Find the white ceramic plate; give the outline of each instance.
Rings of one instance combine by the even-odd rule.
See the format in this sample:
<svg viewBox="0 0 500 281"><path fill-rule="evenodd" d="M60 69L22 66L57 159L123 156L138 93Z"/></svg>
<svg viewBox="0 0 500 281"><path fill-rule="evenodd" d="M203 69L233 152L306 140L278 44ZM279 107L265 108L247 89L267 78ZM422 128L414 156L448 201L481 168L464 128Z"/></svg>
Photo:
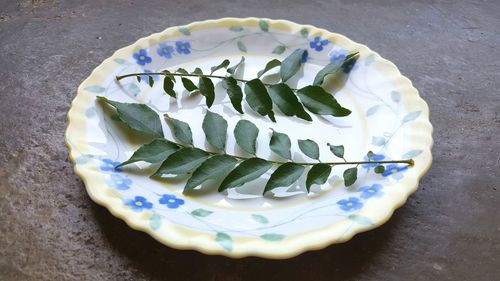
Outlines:
<svg viewBox="0 0 500 281"><path fill-rule="evenodd" d="M225 18L194 23L180 27L173 27L139 40L135 43L116 52L93 71L80 86L68 115L69 121L66 136L71 158L92 199L110 210L112 214L126 221L132 228L145 231L166 245L180 249L194 249L205 253L239 257L252 255L270 258L286 258L314 249L349 240L354 234L374 228L387 221L395 209L403 204L409 195L415 191L420 178L431 165L432 130L428 108L408 79L402 76L395 66L364 45L358 44L341 35L311 26L281 20ZM259 127L258 156L265 159L274 158L268 147L271 129L290 135L294 160L313 161L298 153L297 139L314 139L321 146L321 161L336 161L325 143L345 144L347 160L362 160L367 151L373 150L381 160L414 158L415 166L408 169L400 165L388 165L385 175L375 175L371 166L361 166L356 184L346 189L340 176L343 170L335 167L327 184L313 187L311 193L305 192L303 177L294 186L277 190L274 195L264 197L260 195L268 176L222 194L212 190L217 183L209 183L197 194L186 196L182 194L183 180L166 182L151 180L147 175L154 169L142 162L117 171L113 165L126 160L143 141L130 136L96 101L96 94L118 101L146 103L157 111L189 123L193 130L195 146L206 147L201 123L206 106L201 96L190 98L180 85L175 86L182 97L176 100L164 95L159 82L152 89L144 82L138 83L134 78L117 81L114 76L134 72L172 70L182 67L190 71L199 66L206 72L226 58L235 64L243 54L247 61L237 76L250 80L272 58L282 59L298 48L308 49L304 68L289 84L298 88L312 83L315 73L331 61L342 59L350 52L360 51L360 58L346 81L335 95L339 103L353 111L349 117L342 118L313 116L313 122L309 123L277 113L277 123L251 113L250 108L244 108L245 115L238 114L228 103L226 95L218 94L212 110L224 116L228 121L231 133L237 121L243 118L250 120ZM230 153L239 154L230 132L227 146ZM172 139L169 128L163 123L166 138ZM340 87L333 81L329 88Z"/></svg>

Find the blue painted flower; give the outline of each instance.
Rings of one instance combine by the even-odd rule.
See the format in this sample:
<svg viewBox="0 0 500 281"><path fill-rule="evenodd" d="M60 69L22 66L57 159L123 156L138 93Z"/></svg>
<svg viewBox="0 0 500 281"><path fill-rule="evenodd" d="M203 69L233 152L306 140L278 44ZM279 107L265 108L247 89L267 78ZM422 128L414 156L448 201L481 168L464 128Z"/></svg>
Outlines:
<svg viewBox="0 0 500 281"><path fill-rule="evenodd" d="M176 197L175 195L165 194L159 199L159 203L162 204L166 205L169 208L174 209L179 207L179 206L184 204L184 200Z"/></svg>
<svg viewBox="0 0 500 281"><path fill-rule="evenodd" d="M102 162L103 162L100 167L101 171L119 172L121 172L121 168L117 168L115 167L121 163L119 162L117 162L110 159L103 159Z"/></svg>
<svg viewBox="0 0 500 281"><path fill-rule="evenodd" d="M309 55L307 50L305 50L302 55L301 61L302 63L306 63L308 59Z"/></svg>
<svg viewBox="0 0 500 281"><path fill-rule="evenodd" d="M128 199L124 200L124 204L131 207L133 211L138 212L140 212L144 210L145 209L152 209L153 205L152 203L147 201L147 199L141 196L137 196L133 199Z"/></svg>
<svg viewBox="0 0 500 281"><path fill-rule="evenodd" d="M147 83L145 84L149 84L149 77L152 77L155 82L158 81L159 77L159 75L140 75L141 81L142 82ZM152 73L152 71L150 70L145 69L144 72L145 73Z"/></svg>
<svg viewBox="0 0 500 281"><path fill-rule="evenodd" d="M317 51L322 51L324 46L328 45L329 41L326 39L322 40L321 37L317 36L318 37L315 37L313 41L310 42L310 48L314 49Z"/></svg>
<svg viewBox="0 0 500 281"><path fill-rule="evenodd" d="M404 177L401 172L402 172L408 169L408 167L407 165L403 165L399 166L396 164L390 164L385 167L385 171L381 174L385 177L391 176L396 179L398 180Z"/></svg>
<svg viewBox="0 0 500 281"><path fill-rule="evenodd" d="M107 180L107 184L110 186L119 190L125 190L129 189L131 184L132 184L132 180L129 179L121 176L118 174L112 174L110 179Z"/></svg>
<svg viewBox="0 0 500 281"><path fill-rule="evenodd" d="M361 198L366 199L373 197L380 197L384 194L381 190L383 189L383 186L379 184L374 184L370 186L365 186L360 188L359 190L361 193Z"/></svg>
<svg viewBox="0 0 500 281"><path fill-rule="evenodd" d="M329 57L330 55L330 61L331 63L336 62L340 62L344 60L348 54L348 51L344 49L340 49L330 52Z"/></svg>
<svg viewBox="0 0 500 281"><path fill-rule="evenodd" d="M159 44L159 47L157 48L157 52L159 56L162 56L168 59L172 58L174 50L175 49L171 46L164 44Z"/></svg>
<svg viewBox="0 0 500 281"><path fill-rule="evenodd" d="M138 53L134 53L133 56L134 59L136 59L137 64L141 65L145 65L151 63L152 61L151 57L149 57L146 50L145 49L141 49Z"/></svg>
<svg viewBox="0 0 500 281"><path fill-rule="evenodd" d="M337 202L341 209L345 211L351 211L360 209L363 207L363 203L359 200L359 198L354 197L350 197L347 199L343 199Z"/></svg>
<svg viewBox="0 0 500 281"><path fill-rule="evenodd" d="M189 42L187 41L176 41L176 51L180 54L190 54L190 49L191 47Z"/></svg>
<svg viewBox="0 0 500 281"><path fill-rule="evenodd" d="M385 156L381 154L375 154L375 155L370 158L370 159L366 156L364 157L364 161L370 161L368 160L375 161L380 161L384 160ZM369 163L371 164L362 164L362 167L368 169L373 168L379 165L380 164L373 164Z"/></svg>

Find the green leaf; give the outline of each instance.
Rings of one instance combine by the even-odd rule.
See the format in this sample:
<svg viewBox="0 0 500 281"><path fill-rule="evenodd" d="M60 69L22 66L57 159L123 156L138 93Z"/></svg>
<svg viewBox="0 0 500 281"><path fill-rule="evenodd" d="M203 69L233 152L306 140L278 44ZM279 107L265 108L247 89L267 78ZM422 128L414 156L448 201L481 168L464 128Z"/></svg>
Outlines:
<svg viewBox="0 0 500 281"><path fill-rule="evenodd" d="M227 72L231 74L234 74L239 66L244 63L245 59L246 58L242 56L239 62L235 65L231 67L227 68Z"/></svg>
<svg viewBox="0 0 500 281"><path fill-rule="evenodd" d="M301 65L302 56L305 50L301 49L297 49L299 50L296 50L286 58L283 61L281 65L280 71L280 75L283 83L284 82L285 82L295 75L299 70Z"/></svg>
<svg viewBox="0 0 500 281"><path fill-rule="evenodd" d="M273 111L271 110L268 115L268 117L269 117L271 121L276 123L276 121L275 116Z"/></svg>
<svg viewBox="0 0 500 281"><path fill-rule="evenodd" d="M298 140L298 144L301 151L307 156L313 159L319 160L319 148L318 144L314 141L309 139L305 140Z"/></svg>
<svg viewBox="0 0 500 281"><path fill-rule="evenodd" d="M270 140L270 148L273 152L282 157L286 159L291 159L291 153L290 149L291 147L291 143L290 139L286 134L277 132L273 130L273 132L272 136Z"/></svg>
<svg viewBox="0 0 500 281"><path fill-rule="evenodd" d="M196 68L195 69L192 73L192 74L203 75L203 71L199 68L198 67Z"/></svg>
<svg viewBox="0 0 500 281"><path fill-rule="evenodd" d="M378 146L382 146L386 144L387 140L383 137L373 136L372 139L372 144Z"/></svg>
<svg viewBox="0 0 500 281"><path fill-rule="evenodd" d="M158 230L161 226L162 221L162 217L160 215L154 214L150 217L149 222L149 224L152 230Z"/></svg>
<svg viewBox="0 0 500 281"><path fill-rule="evenodd" d="M206 99L206 103L209 108L211 107L215 99L215 96L214 85L210 78L206 77L201 77L199 81L199 86L200 92Z"/></svg>
<svg viewBox="0 0 500 281"><path fill-rule="evenodd" d="M216 71L223 68L227 68L229 66L230 62L228 59L226 59L218 65L213 67L211 67L211 74L212 74Z"/></svg>
<svg viewBox="0 0 500 281"><path fill-rule="evenodd" d="M411 150L402 155L402 158L405 159L410 159L416 157L422 153L424 151L420 150Z"/></svg>
<svg viewBox="0 0 500 281"><path fill-rule="evenodd" d="M317 73L314 79L313 85L315 85L319 86L323 84L324 80L327 75L336 75L343 72L341 67L343 63L343 61L337 61L331 63L327 65Z"/></svg>
<svg viewBox="0 0 500 281"><path fill-rule="evenodd" d="M231 31L235 32L239 32L243 31L243 27L239 26L232 26L228 29Z"/></svg>
<svg viewBox="0 0 500 281"><path fill-rule="evenodd" d="M372 115L375 114L380 107L380 105L376 105L371 107L366 111L366 115L367 117Z"/></svg>
<svg viewBox="0 0 500 281"><path fill-rule="evenodd" d="M245 151L253 155L257 154L256 153L256 141L259 131L257 127L251 122L247 120L240 120L236 125L234 130L234 134L237 144Z"/></svg>
<svg viewBox="0 0 500 281"><path fill-rule="evenodd" d="M374 169L374 172L378 174L380 174L384 172L385 171L385 167L382 165L378 165L380 166L376 166Z"/></svg>
<svg viewBox="0 0 500 281"><path fill-rule="evenodd" d="M116 108L118 114L118 118L132 129L136 131L141 132L147 134L151 136L159 137L163 137L162 126L158 114L153 110L144 104L128 103L124 103L113 101L101 96L97 96L97 99L110 105Z"/></svg>
<svg viewBox="0 0 500 281"><path fill-rule="evenodd" d="M409 113L403 118L402 123L405 123L413 121L419 117L421 113L421 111L414 111Z"/></svg>
<svg viewBox="0 0 500 281"><path fill-rule="evenodd" d="M317 114L322 115L330 115L338 117L348 116L351 112L350 110L342 107L331 94L325 91L322 87L318 86L307 86L297 91L297 93L304 106L310 111Z"/></svg>
<svg viewBox="0 0 500 281"><path fill-rule="evenodd" d="M140 161L144 161L150 163L156 163L163 162L166 158L179 149L179 146L167 140L163 139L156 139L151 142L143 145L133 153L133 155L127 161L123 162L116 167L118 167Z"/></svg>
<svg viewBox="0 0 500 281"><path fill-rule="evenodd" d="M179 29L178 27L178 31L183 34L187 36L191 35L191 34L190 30L186 27L180 27Z"/></svg>
<svg viewBox="0 0 500 281"><path fill-rule="evenodd" d="M355 167L347 169L343 172L344 183L346 187L353 185L357 179L357 168Z"/></svg>
<svg viewBox="0 0 500 281"><path fill-rule="evenodd" d="M247 47L245 45L242 41L237 41L237 46L239 50L243 52L247 52Z"/></svg>
<svg viewBox="0 0 500 281"><path fill-rule="evenodd" d="M251 216L253 220L254 220L259 223L264 224L268 224L269 222L269 220L264 216L256 214L252 214Z"/></svg>
<svg viewBox="0 0 500 281"><path fill-rule="evenodd" d="M142 80L141 76L136 76L136 79L139 84Z"/></svg>
<svg viewBox="0 0 500 281"><path fill-rule="evenodd" d="M180 175L187 174L194 170L208 158L209 154L202 150L195 148L188 147L190 148L182 148L177 151L169 156L162 164L158 170L153 174L153 177L160 177L163 175Z"/></svg>
<svg viewBox="0 0 500 281"><path fill-rule="evenodd" d="M266 65L264 69L258 72L257 75L259 78L265 73L272 69L281 65L281 61L277 60L279 59L274 59L270 61L269 61Z"/></svg>
<svg viewBox="0 0 500 281"><path fill-rule="evenodd" d="M84 90L94 93L103 93L105 90L105 88L97 85L91 85L93 86L89 86L85 88L84 89Z"/></svg>
<svg viewBox="0 0 500 281"><path fill-rule="evenodd" d="M202 124L202 128L205 134L207 141L213 146L217 149L221 150L225 149L227 134L227 130L228 124L226 120L220 115L216 113L210 112L212 111L207 111Z"/></svg>
<svg viewBox="0 0 500 281"><path fill-rule="evenodd" d="M227 234L223 232L217 232L215 240L225 251L230 252L232 251L233 245L233 241L231 237Z"/></svg>
<svg viewBox="0 0 500 281"><path fill-rule="evenodd" d="M310 191L310 187L314 184L320 185L324 184L327 180L331 172L332 168L330 165L319 163L320 164L315 164L309 171L307 175L306 184L306 188L308 192Z"/></svg>
<svg viewBox="0 0 500 281"><path fill-rule="evenodd" d="M150 87L153 87L154 85L154 81L153 77L149 76L148 77L148 83Z"/></svg>
<svg viewBox="0 0 500 281"><path fill-rule="evenodd" d="M366 156L370 159L375 156L375 153L374 152L370 150L370 151L367 152Z"/></svg>
<svg viewBox="0 0 500 281"><path fill-rule="evenodd" d="M279 166L270 177L264 189L263 194L276 188L281 187L286 187L291 185L298 180L301 176L305 168L304 166L292 162L288 162Z"/></svg>
<svg viewBox="0 0 500 281"><path fill-rule="evenodd" d="M352 214L348 216L348 220L349 219L361 225L369 226L373 225L373 222L367 217L355 214Z"/></svg>
<svg viewBox="0 0 500 281"><path fill-rule="evenodd" d="M177 140L178 140L186 144L192 145L193 144L192 133L191 129L188 123L172 118L166 114L163 116L172 123L173 129L173 134Z"/></svg>
<svg viewBox="0 0 500 281"><path fill-rule="evenodd" d="M285 235L272 233L268 233L270 234L264 234L259 237L261 238L268 241L280 241L284 239L285 237Z"/></svg>
<svg viewBox="0 0 500 281"><path fill-rule="evenodd" d="M329 146L331 152L336 156L340 158L344 159L344 146L342 145L337 145L339 146L333 145L332 145L328 143L327 145Z"/></svg>
<svg viewBox="0 0 500 281"><path fill-rule="evenodd" d="M184 188L184 192L190 191L200 185L204 182L210 179L217 179L227 175L229 171L233 169L237 163L237 161L234 157L227 155L215 155L210 158L204 162L194 171L192 175L187 182Z"/></svg>
<svg viewBox="0 0 500 281"><path fill-rule="evenodd" d="M201 208L191 211L191 213L193 216L200 217L206 217L212 214L214 212L204 209Z"/></svg>
<svg viewBox="0 0 500 281"><path fill-rule="evenodd" d="M178 68L176 71L177 73L188 74L188 71L183 68Z"/></svg>
<svg viewBox="0 0 500 281"><path fill-rule="evenodd" d="M300 31L300 33L303 38L307 38L309 34L309 30L308 29L304 27L304 29L303 27Z"/></svg>
<svg viewBox="0 0 500 281"><path fill-rule="evenodd" d="M401 100L401 94L397 91L392 91L391 94L391 98L394 102L399 103Z"/></svg>
<svg viewBox="0 0 500 281"><path fill-rule="evenodd" d="M170 96L174 98L176 98L176 93L173 89L174 85L173 81L168 77L166 75L163 82L163 88L165 92L166 93Z"/></svg>
<svg viewBox="0 0 500 281"><path fill-rule="evenodd" d="M282 45L279 45L275 47L272 52L274 54L280 54L284 53L285 49L286 51L286 46Z"/></svg>
<svg viewBox="0 0 500 281"><path fill-rule="evenodd" d="M267 22L268 21L263 20L259 20L259 26L262 31L267 32L269 31L269 26Z"/></svg>
<svg viewBox="0 0 500 281"><path fill-rule="evenodd" d="M198 88L190 79L183 77L182 76L181 80L184 87L188 92L192 92L193 91L198 90Z"/></svg>
<svg viewBox="0 0 500 281"><path fill-rule="evenodd" d="M235 79L231 77L226 77L228 78L223 79L222 84L223 88L225 88L232 104L234 109L240 113L243 114L242 106L241 105L243 97L243 94L241 88L237 83Z"/></svg>
<svg viewBox="0 0 500 281"><path fill-rule="evenodd" d="M306 112L291 88L287 85L283 83L272 85L269 88L269 94L272 100L285 115L290 116L296 116L300 118L304 119L308 121L312 121L311 116Z"/></svg>
<svg viewBox="0 0 500 281"><path fill-rule="evenodd" d="M246 95L246 100L250 107L255 111L264 116L268 115L272 110L272 101L268 93L266 88L262 82L258 79L253 79L245 84L244 90Z"/></svg>
<svg viewBox="0 0 500 281"><path fill-rule="evenodd" d="M258 178L272 167L272 163L260 158L251 158L242 162L225 177L218 190L220 192L230 188L241 186L246 183Z"/></svg>

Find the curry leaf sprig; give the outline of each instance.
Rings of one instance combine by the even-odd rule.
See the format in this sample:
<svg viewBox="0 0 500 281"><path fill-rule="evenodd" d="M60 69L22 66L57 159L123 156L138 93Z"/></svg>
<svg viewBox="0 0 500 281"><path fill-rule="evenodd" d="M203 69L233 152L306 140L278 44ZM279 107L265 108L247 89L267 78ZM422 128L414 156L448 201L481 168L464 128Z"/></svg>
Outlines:
<svg viewBox="0 0 500 281"><path fill-rule="evenodd" d="M218 189L219 192L241 186L258 178L276 166L263 190L263 194L279 187L286 187L295 183L304 173L307 167L311 167L307 173L306 180L306 188L308 192L313 184L321 185L325 183L330 176L333 166L345 165L350 167L343 171L344 186L351 186L357 181L358 165L363 164L371 164L376 166L374 170L377 174L385 171L384 163L402 163L413 166L413 159L401 160L375 161L373 152L367 152L368 161L347 161L344 156L344 146L340 145L327 144L334 156L342 160L335 162L320 162L319 146L315 141L308 139L297 141L301 153L318 162L294 162L291 155L291 140L286 134L272 130L269 146L270 150L285 161L276 161L263 159L257 156L256 141L260 131L252 122L243 119L238 122L234 129L234 137L237 145L252 157L227 154L226 149L228 123L221 115L208 110L202 123L202 129L209 144L213 147L212 151L202 149L194 147L192 133L189 124L166 115L164 117L169 125L175 140L168 140L164 138L160 118L154 110L143 104L117 102L98 96L99 100L112 106L116 109L118 118L135 131L148 135L153 138L151 142L144 144L127 160L118 166L122 166L141 161L152 163L161 163L152 177L162 178L171 176L190 175L184 188L184 192L192 191L206 181L212 179L223 179Z"/></svg>
<svg viewBox="0 0 500 281"><path fill-rule="evenodd" d="M350 54L343 60L330 63L316 74L313 84L299 89L293 89L285 83L297 74L302 65L302 58L305 50L297 49L282 61L275 59L269 61L263 69L257 73L258 78L247 80L233 77L237 70L245 61L244 57L236 64L230 67L230 61L226 59L216 66L211 67L210 74L204 74L200 67L191 72L181 68L173 72L166 70L160 72L132 73L115 77L119 80L129 77L136 77L139 83L146 76L149 84L152 88L155 83L153 75L163 75L163 89L165 93L173 98L177 98L177 94L174 88L176 77L180 77L183 87L190 93L199 93L205 97L205 101L208 108L213 105L216 93L213 79L221 79L223 87L226 91L233 107L238 112L243 114L242 104L243 98L252 110L263 116L268 116L272 121L276 122L273 104L277 106L286 116L294 116L307 121L312 121L311 115L304 108L315 114L342 117L349 115L352 111L341 106L333 96L321 87L326 77L330 75L338 77L342 74L345 67L354 65L359 57L357 52ZM279 66L280 83L270 84L262 81L261 77L269 71ZM225 68L227 75L214 75L214 73ZM193 82L192 78L198 78L198 83Z"/></svg>

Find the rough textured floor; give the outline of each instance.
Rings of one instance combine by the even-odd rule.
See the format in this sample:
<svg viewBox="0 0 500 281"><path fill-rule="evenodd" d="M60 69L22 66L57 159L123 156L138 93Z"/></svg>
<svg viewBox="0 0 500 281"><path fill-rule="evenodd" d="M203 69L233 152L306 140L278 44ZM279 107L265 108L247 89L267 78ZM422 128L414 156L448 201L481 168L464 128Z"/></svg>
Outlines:
<svg viewBox="0 0 500 281"><path fill-rule="evenodd" d="M0 2L0 280L11 280L500 280L500 76L500 1L462 1L361 1L357 0L325 1L207 1L202 4L195 1L53 1L49 0L17 1ZM66 114L80 82L102 61L118 49L154 32L193 21L227 16L283 18L302 23L311 24L344 34L356 41L366 44L396 64L412 81L430 107L435 128L434 164L423 179L418 190L387 224L377 229L357 236L349 242L281 261L272 261L255 258L236 260L167 248L143 233L134 231L89 199L79 178L73 173L64 141Z"/></svg>

